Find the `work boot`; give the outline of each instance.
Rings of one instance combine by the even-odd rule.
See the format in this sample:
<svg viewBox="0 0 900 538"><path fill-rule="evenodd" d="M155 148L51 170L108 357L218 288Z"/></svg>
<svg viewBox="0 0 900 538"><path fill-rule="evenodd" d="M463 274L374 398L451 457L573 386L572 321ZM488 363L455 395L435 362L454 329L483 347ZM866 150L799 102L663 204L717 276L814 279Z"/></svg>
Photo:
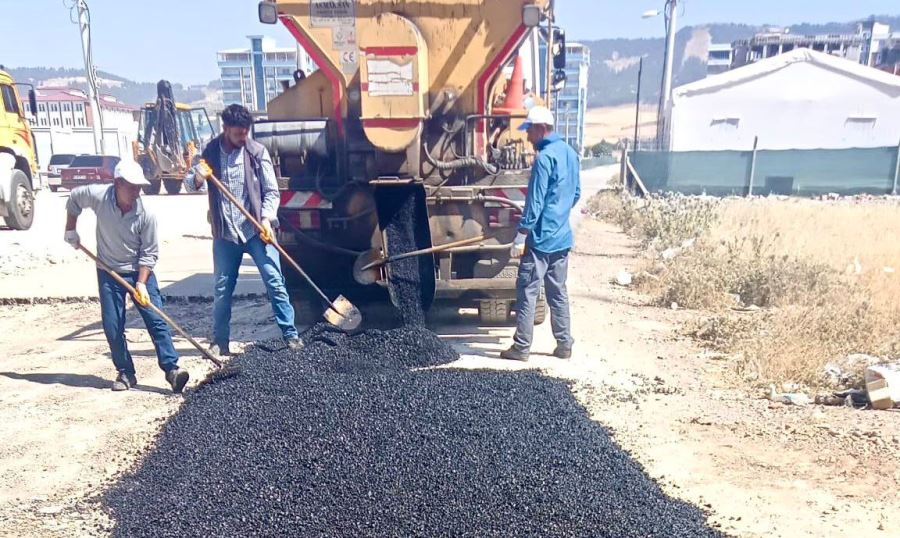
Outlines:
<svg viewBox="0 0 900 538"><path fill-rule="evenodd" d="M553 352L553 356L560 359L570 359L572 356L572 345L567 346L557 345Z"/></svg>
<svg viewBox="0 0 900 538"><path fill-rule="evenodd" d="M523 361L527 361L529 357L529 353L518 350L515 346L511 346L509 349L505 350L500 353L500 357L507 360Z"/></svg>
<svg viewBox="0 0 900 538"><path fill-rule="evenodd" d="M181 393L189 378L189 373L185 370L177 367L171 370L170 370L165 373L165 379L170 385L174 393Z"/></svg>
<svg viewBox="0 0 900 538"><path fill-rule="evenodd" d="M127 374L123 372L119 372L118 376L112 384L111 389L114 391L125 391L137 385L136 375L132 374Z"/></svg>
<svg viewBox="0 0 900 538"><path fill-rule="evenodd" d="M231 356L230 347L229 343L219 344L214 342L209 348L209 352L216 357Z"/></svg>
<svg viewBox="0 0 900 538"><path fill-rule="evenodd" d="M303 349L304 345L305 345L303 341L300 337L297 336L293 337L285 338L285 343L290 350L297 351Z"/></svg>

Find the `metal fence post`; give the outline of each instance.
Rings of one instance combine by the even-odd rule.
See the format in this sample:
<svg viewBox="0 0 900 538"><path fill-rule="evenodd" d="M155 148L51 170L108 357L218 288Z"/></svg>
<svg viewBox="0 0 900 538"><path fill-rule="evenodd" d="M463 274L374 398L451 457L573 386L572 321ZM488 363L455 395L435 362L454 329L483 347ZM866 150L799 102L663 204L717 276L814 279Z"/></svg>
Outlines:
<svg viewBox="0 0 900 538"><path fill-rule="evenodd" d="M900 142L898 142L896 163L894 176L893 180L892 195L898 195L898 180L900 180Z"/></svg>
<svg viewBox="0 0 900 538"><path fill-rule="evenodd" d="M756 171L758 140L758 136L755 136L754 141L751 160L750 169L748 191L747 197L753 196L754 179Z"/></svg>

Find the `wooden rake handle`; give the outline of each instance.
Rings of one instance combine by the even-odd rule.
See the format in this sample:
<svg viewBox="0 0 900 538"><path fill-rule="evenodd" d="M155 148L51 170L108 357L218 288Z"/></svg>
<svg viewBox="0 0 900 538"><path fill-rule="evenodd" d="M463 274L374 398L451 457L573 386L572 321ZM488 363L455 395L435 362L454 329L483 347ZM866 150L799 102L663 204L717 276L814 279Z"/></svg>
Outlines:
<svg viewBox="0 0 900 538"><path fill-rule="evenodd" d="M394 262L413 257L442 252L454 248L466 246L484 241L486 237L482 235L475 237L456 241L432 247L391 256L374 261L361 268L362 271L389 264Z"/></svg>
<svg viewBox="0 0 900 538"><path fill-rule="evenodd" d="M344 319L345 316L334 304L328 297L315 283L300 266L283 248L277 241L273 241L272 245L276 248L281 255L306 281L315 292L327 303L328 307ZM227 199L252 223L259 233L264 233L266 230L261 224L243 205L231 192L214 174L210 174L207 179L212 182Z"/></svg>
<svg viewBox="0 0 900 538"><path fill-rule="evenodd" d="M151 302L146 307L160 316L182 336L190 342L204 357L214 363L217 367L222 368L223 363L202 346L171 318L167 314L157 307ZM94 254L82 245L79 244L78 248L94 261L99 267L109 274L134 297L137 294L135 288L122 277L103 262Z"/></svg>

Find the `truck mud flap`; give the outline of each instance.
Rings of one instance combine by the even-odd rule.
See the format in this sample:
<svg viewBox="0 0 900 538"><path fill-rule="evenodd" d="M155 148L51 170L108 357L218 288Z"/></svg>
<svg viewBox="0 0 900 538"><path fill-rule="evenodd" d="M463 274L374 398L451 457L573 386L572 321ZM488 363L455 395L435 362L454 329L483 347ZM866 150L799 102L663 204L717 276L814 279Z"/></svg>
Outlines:
<svg viewBox="0 0 900 538"><path fill-rule="evenodd" d="M421 184L408 183L404 184L375 185L375 198L379 224L383 237L385 255L390 256L432 247L425 191ZM401 318L405 323L424 324L424 315L433 303L435 294L435 264L433 255L413 257L393 263L386 267L386 280L392 302L398 310Z"/></svg>

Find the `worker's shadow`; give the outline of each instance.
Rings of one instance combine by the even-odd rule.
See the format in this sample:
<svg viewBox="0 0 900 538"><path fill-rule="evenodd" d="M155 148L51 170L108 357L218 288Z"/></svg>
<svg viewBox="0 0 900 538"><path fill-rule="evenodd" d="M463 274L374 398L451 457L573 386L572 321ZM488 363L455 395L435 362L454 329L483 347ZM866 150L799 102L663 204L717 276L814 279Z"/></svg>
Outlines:
<svg viewBox="0 0 900 538"><path fill-rule="evenodd" d="M105 390L109 390L113 381L93 375L60 373L35 373L21 374L13 372L0 372L0 376L15 380L25 381L47 385L62 385L75 388L91 388ZM159 394L171 394L171 392L157 387L137 384L133 390Z"/></svg>

